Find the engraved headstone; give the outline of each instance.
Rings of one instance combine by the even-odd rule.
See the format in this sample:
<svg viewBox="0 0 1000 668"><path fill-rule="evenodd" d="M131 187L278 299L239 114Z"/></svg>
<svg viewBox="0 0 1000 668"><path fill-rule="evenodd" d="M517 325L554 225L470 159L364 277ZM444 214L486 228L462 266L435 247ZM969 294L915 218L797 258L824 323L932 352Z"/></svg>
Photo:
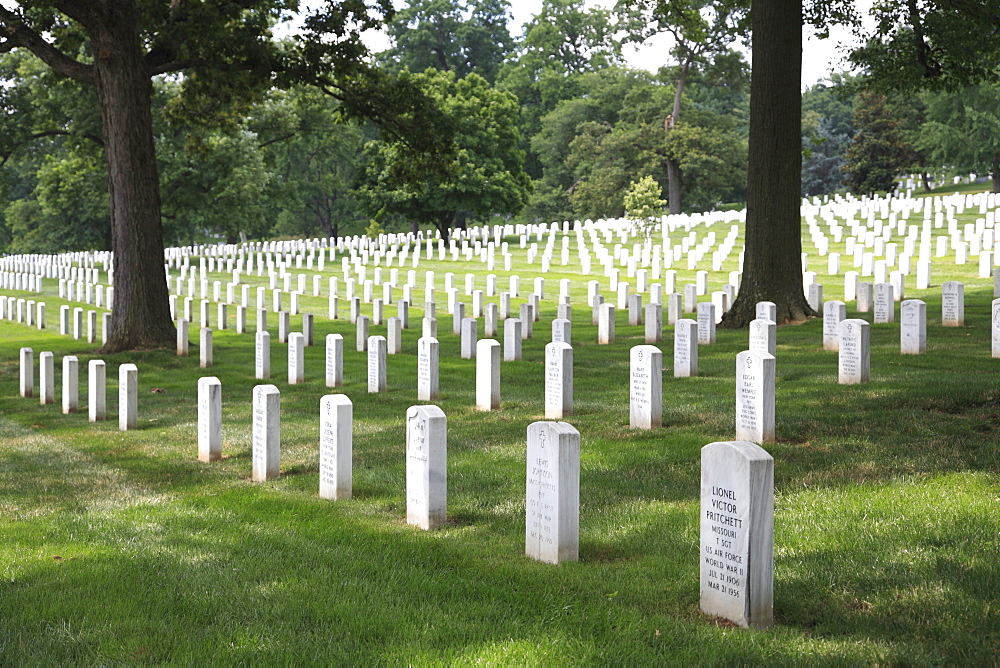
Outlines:
<svg viewBox="0 0 1000 668"><path fill-rule="evenodd" d="M428 530L433 529L445 522L447 513L447 420L443 411L435 405L420 405L408 407L406 415L406 479L407 523Z"/></svg>
<svg viewBox="0 0 1000 668"><path fill-rule="evenodd" d="M198 382L198 455L199 461L206 462L220 460L222 456L222 424L221 382L218 377L201 377Z"/></svg>
<svg viewBox="0 0 1000 668"><path fill-rule="evenodd" d="M866 313L872 311L873 295L873 287L871 283L865 282L858 282L857 289L856 308L859 313Z"/></svg>
<svg viewBox="0 0 1000 668"><path fill-rule="evenodd" d="M651 303L646 305L645 326L645 343L650 344L658 343L662 341L662 306L658 303Z"/></svg>
<svg viewBox="0 0 1000 668"><path fill-rule="evenodd" d="M376 335L368 338L368 393L375 393L384 392L387 390L386 367L387 343L385 337Z"/></svg>
<svg viewBox="0 0 1000 668"><path fill-rule="evenodd" d="M526 513L525 551L528 557L555 565L564 561L578 561L579 555L580 433L566 422L536 422L529 425L527 430Z"/></svg>
<svg viewBox="0 0 1000 668"><path fill-rule="evenodd" d="M823 318L823 350L834 351L839 350L839 323L846 318L846 303L836 300L832 300L824 303Z"/></svg>
<svg viewBox="0 0 1000 668"><path fill-rule="evenodd" d="M874 315L873 320L874 324L890 324L894 322L894 316L895 304L893 294L893 286L888 283L877 283L874 287Z"/></svg>
<svg viewBox="0 0 1000 668"><path fill-rule="evenodd" d="M748 349L759 352L764 352L773 356L776 352L776 324L772 321L760 319L756 319L750 322L748 341Z"/></svg>
<svg viewBox="0 0 1000 668"><path fill-rule="evenodd" d="M348 396L341 394L323 396L320 405L320 436L319 453L320 463L319 486L319 496L325 499L338 500L352 497L352 447L353 405Z"/></svg>
<svg viewBox="0 0 1000 668"><path fill-rule="evenodd" d="M439 393L439 343L437 339L432 337L421 337L418 341L418 358L417 362L418 384L418 400L423 401L437 400Z"/></svg>
<svg viewBox="0 0 1000 668"><path fill-rule="evenodd" d="M698 324L694 319L677 319L675 324L674 341L674 376L679 378L686 377L694 377L698 375Z"/></svg>
<svg viewBox="0 0 1000 668"><path fill-rule="evenodd" d="M775 436L775 357L769 353L750 350L738 353L736 361L736 440L760 443L773 441Z"/></svg>
<svg viewBox="0 0 1000 668"><path fill-rule="evenodd" d="M545 346L545 419L557 419L571 416L573 407L573 349L569 343L560 341L553 341Z"/></svg>
<svg viewBox="0 0 1000 668"><path fill-rule="evenodd" d="M326 387L339 387L343 385L343 336L340 334L328 334L326 338L325 374L326 378Z"/></svg>
<svg viewBox="0 0 1000 668"><path fill-rule="evenodd" d="M287 369L288 375L288 384L292 385L296 384L300 384L304 382L304 337L302 333L298 332L294 332L289 335L288 344Z"/></svg>
<svg viewBox="0 0 1000 668"><path fill-rule="evenodd" d="M942 325L946 326L959 327L964 326L964 284L956 281L948 281L942 284Z"/></svg>
<svg viewBox="0 0 1000 668"><path fill-rule="evenodd" d="M265 330L258 330L255 336L255 379L261 380L270 378L270 334Z"/></svg>
<svg viewBox="0 0 1000 668"><path fill-rule="evenodd" d="M571 321L566 319L558 318L552 321L551 328L552 332L551 341L556 342L563 342L571 345Z"/></svg>
<svg viewBox="0 0 1000 668"><path fill-rule="evenodd" d="M253 393L252 460L252 481L261 482L278 477L280 460L280 392L275 385L255 385Z"/></svg>
<svg viewBox="0 0 1000 668"><path fill-rule="evenodd" d="M698 345L706 345L715 343L716 335L715 304L708 302L702 302L697 305Z"/></svg>
<svg viewBox="0 0 1000 668"><path fill-rule="evenodd" d="M840 323L839 330L840 336L838 382L842 384L852 384L868 382L869 378L870 358L870 326L866 321L859 319L845 319Z"/></svg>
<svg viewBox="0 0 1000 668"><path fill-rule="evenodd" d="M773 624L773 458L760 446L744 441L710 443L701 449L700 606L704 614L724 618L740 626L764 628Z"/></svg>
<svg viewBox="0 0 1000 668"><path fill-rule="evenodd" d="M926 352L926 303L920 300L911 299L903 301L900 308L900 348L901 354L921 354ZM996 304L994 304L994 328L997 323L997 314ZM996 356L996 344L994 344L994 356ZM997 336L994 332L994 342Z"/></svg>
<svg viewBox="0 0 1000 668"><path fill-rule="evenodd" d="M662 352L654 345L639 345L631 348L630 353L630 427L641 429L651 429L662 425Z"/></svg>

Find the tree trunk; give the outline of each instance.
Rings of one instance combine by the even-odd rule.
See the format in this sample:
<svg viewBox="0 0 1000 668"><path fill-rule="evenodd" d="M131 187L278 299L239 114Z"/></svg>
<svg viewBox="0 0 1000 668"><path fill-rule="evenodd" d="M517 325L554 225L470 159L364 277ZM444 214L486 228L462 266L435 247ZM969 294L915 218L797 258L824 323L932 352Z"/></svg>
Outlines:
<svg viewBox="0 0 1000 668"><path fill-rule="evenodd" d="M682 210L681 205L681 195L680 170L678 162L673 157L666 157L668 188L668 209L670 214L680 214ZM676 125L679 120L683 90L685 86L691 63L691 57L687 56L681 66L676 84L672 113L665 123L665 131L670 132Z"/></svg>
<svg viewBox="0 0 1000 668"><path fill-rule="evenodd" d="M737 298L729 312L724 315L721 327L744 328L755 318L756 304L761 301L775 302L777 324L801 321L816 314L808 305L802 288L800 193L801 185L801 68L802 0L755 0L751 8L753 46L752 55L746 237L743 275Z"/></svg>
<svg viewBox="0 0 1000 668"><path fill-rule="evenodd" d="M159 187L152 132L150 77L143 58L138 8L132 0L104 3L103 15L97 24L89 26L107 157L114 274L114 299L110 330L103 352L174 345L176 334L169 315L168 290L165 281L163 235L160 214Z"/></svg>
<svg viewBox="0 0 1000 668"><path fill-rule="evenodd" d="M1000 154L996 154L993 159L991 165L992 193L1000 193Z"/></svg>
<svg viewBox="0 0 1000 668"><path fill-rule="evenodd" d="M930 192L932 189L929 173L925 172L921 172L921 178L925 191Z"/></svg>

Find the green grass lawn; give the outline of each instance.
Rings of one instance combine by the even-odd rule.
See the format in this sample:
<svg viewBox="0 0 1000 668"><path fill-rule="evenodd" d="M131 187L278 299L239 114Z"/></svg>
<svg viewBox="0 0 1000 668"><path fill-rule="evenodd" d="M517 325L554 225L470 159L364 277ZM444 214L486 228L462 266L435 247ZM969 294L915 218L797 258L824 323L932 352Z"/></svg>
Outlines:
<svg viewBox="0 0 1000 668"><path fill-rule="evenodd" d="M995 664L1000 646L1000 360L990 359L990 280L974 278L975 267L936 264L932 289L907 293L928 303L928 353L901 357L898 324L872 326L871 383L838 386L836 353L823 352L821 321L778 329L775 443L764 446L775 457L775 627L764 631L738 629L699 614L698 552L699 450L709 442L734 438L734 356L746 347L747 332L719 330L717 344L699 349L700 377L672 378L672 328L665 327L663 428L642 433L628 428L628 358L644 331L618 312L616 344L600 347L585 304L586 279L554 264L546 279L546 302L522 361L502 363L501 411L475 412L474 362L459 359L459 343L444 308L443 272L476 272L482 289L486 272L480 264L424 262L417 273L433 269L438 273L441 407L448 417L448 525L426 533L405 524L404 411L416 402L416 347L422 308L413 308L402 355L388 357L388 393L368 395L364 354L354 351L354 329L347 321L326 319L326 298L305 297L302 306L316 315L316 347L306 349L306 384L285 383L286 346L276 342L277 318L270 317L272 381L281 389L281 477L263 484L250 482L250 418L254 336L216 330L213 370L198 370L197 327L191 327L191 358L160 350L108 357L108 422L92 425L86 421L86 364L97 348L59 335L55 281L47 287L48 330L0 321L0 662L7 664L210 663L611 663L638 664L839 662ZM524 554L526 426L543 415L543 358L560 278L573 278L575 413L568 421L581 432L580 562L552 566L528 560ZM345 337L345 387L354 405L354 497L337 503L318 499L319 400L325 394L323 338L333 331ZM16 395L20 346L55 352L58 388L62 355L80 356L82 412L73 416ZM197 462L197 378L215 374L223 382L224 460L208 464ZM117 431L117 366L128 360L139 367L139 430ZM940 283L952 277L966 281L966 327L940 327ZM815 259L827 300L840 297L843 277L826 277L824 258ZM515 248L524 297L531 289L523 251ZM722 273L712 273L712 289L720 289L736 262L733 256ZM694 276L684 268L678 286Z"/></svg>

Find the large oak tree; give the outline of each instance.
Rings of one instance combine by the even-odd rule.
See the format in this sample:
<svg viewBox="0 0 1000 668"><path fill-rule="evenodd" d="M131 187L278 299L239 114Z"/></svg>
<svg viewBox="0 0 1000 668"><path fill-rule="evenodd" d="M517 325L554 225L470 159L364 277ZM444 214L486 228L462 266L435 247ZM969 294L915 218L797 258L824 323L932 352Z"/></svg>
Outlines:
<svg viewBox="0 0 1000 668"><path fill-rule="evenodd" d="M0 53L25 48L59 73L96 90L102 121L102 139L106 152L115 291L107 351L171 345L175 335L169 313L167 288L163 268L163 237L151 111L152 76L180 73L188 114L209 118L235 102L242 102L270 84L305 80L322 86L345 102L345 110L384 121L392 134L405 134L432 147L439 133L409 133L393 124L394 109L422 104L412 91L386 86L384 76L362 64L366 51L359 32L378 25L392 11L389 0L367 4L362 0L328 1L305 18L300 34L281 43L272 39L271 27L299 9L297 0L237 0L216 2L136 0L27 0L0 4ZM434 112L407 115L408 118L428 119Z"/></svg>

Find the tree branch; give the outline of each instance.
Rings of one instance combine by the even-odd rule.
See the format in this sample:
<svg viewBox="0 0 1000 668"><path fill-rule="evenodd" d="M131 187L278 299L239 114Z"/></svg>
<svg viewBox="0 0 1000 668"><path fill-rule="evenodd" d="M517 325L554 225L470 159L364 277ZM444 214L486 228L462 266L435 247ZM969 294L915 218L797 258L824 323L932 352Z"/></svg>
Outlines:
<svg viewBox="0 0 1000 668"><path fill-rule="evenodd" d="M37 139L52 136L76 136L91 140L103 148L104 144L103 139L99 136L87 133L73 133L68 131L58 130L52 130L32 134L22 142L13 147L5 154L0 157L0 168L2 168L16 152L20 148Z"/></svg>
<svg viewBox="0 0 1000 668"><path fill-rule="evenodd" d="M93 67L80 62L66 55L49 43L38 33L27 26L18 14L0 5L0 34L5 38L0 43L0 53L6 53L18 47L26 48L57 72L63 75L85 83L95 83Z"/></svg>

